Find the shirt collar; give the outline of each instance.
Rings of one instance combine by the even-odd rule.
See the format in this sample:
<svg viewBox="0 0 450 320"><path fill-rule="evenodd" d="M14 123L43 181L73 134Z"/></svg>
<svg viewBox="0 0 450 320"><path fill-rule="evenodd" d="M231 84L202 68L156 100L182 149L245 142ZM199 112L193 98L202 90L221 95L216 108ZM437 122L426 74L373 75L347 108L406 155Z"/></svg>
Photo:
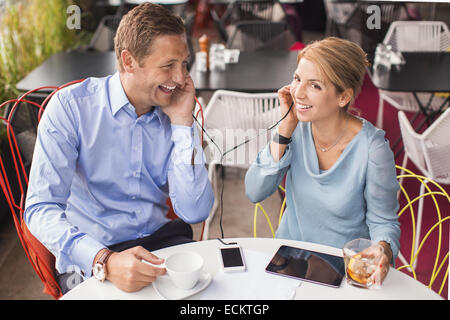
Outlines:
<svg viewBox="0 0 450 320"><path fill-rule="evenodd" d="M124 106L129 103L130 103L127 96L126 95L120 80L119 74L117 71L109 80L109 100L113 116Z"/></svg>
<svg viewBox="0 0 450 320"><path fill-rule="evenodd" d="M156 117L159 121L159 122L160 127L163 123L163 119L166 115L163 112L159 106L155 106L157 107L154 107L153 112L152 112ZM150 121L151 119L151 117L149 117L145 119ZM146 114L149 115L150 113Z"/></svg>
<svg viewBox="0 0 450 320"><path fill-rule="evenodd" d="M109 81L109 99L113 116L122 108L126 106L136 114L134 107L130 102L124 90L121 82L120 77L118 71L113 75L112 75ZM151 111L147 113L142 116L142 120L148 123L153 119L155 115L158 120L160 125L162 124L164 115L160 107L156 106Z"/></svg>

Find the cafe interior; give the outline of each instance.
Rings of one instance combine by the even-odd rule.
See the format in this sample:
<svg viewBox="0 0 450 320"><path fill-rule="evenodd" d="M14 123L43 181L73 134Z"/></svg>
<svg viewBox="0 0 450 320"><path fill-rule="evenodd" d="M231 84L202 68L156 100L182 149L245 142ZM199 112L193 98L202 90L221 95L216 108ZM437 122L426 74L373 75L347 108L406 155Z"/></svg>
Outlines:
<svg viewBox="0 0 450 320"><path fill-rule="evenodd" d="M214 204L207 221L192 225L196 242L219 238L273 238L286 205L285 180L269 198L255 204L248 199L245 192L245 174L260 150L270 141L273 127L280 115L264 115L264 108L250 119L239 119L249 106L262 105L278 106L277 90L291 82L298 52L311 42L333 36L356 42L366 53L369 63L362 88L353 106L354 112L385 132L395 159L398 180L401 187L398 196L399 208L398 215L401 226L400 253L395 263L397 270L422 283L444 299L449 297L450 156L450 1L288 0L153 0L183 17L190 53L188 68L196 89L195 122L205 151L206 165L215 196ZM56 297L43 291L44 285L33 255L46 254L28 248L28 239L21 222L38 122L46 104L55 91L88 77L102 77L115 73L114 36L121 18L142 0L52 1L40 5L34 0L0 1L0 117L1 168L0 217L0 300L51 300ZM218 145L214 142L231 127L235 135ZM42 20L33 27L30 18L39 9ZM61 31L54 32L57 24L62 24Z"/></svg>

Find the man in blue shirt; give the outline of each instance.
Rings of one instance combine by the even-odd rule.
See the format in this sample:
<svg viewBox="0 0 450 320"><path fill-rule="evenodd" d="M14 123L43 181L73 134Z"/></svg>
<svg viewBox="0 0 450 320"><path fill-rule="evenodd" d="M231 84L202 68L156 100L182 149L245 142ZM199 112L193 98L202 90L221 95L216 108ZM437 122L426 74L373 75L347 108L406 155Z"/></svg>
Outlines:
<svg viewBox="0 0 450 320"><path fill-rule="evenodd" d="M146 2L131 11L121 20L115 40L115 48L119 73L103 78L90 78L79 84L71 86L56 93L49 103L38 128L38 135L32 164L24 217L29 229L55 256L59 282L64 292L70 290L68 275L79 274L83 280L93 275L100 280L108 279L121 289L129 292L139 290L165 273L165 269L145 264L143 260L159 265L164 261L149 252L163 247L192 241L192 230L188 223L199 223L207 218L213 203L213 194L204 164L204 157L192 116L195 89L186 67L189 54L182 20L163 7ZM166 202L169 196L178 219L172 221L166 217L168 209Z"/></svg>

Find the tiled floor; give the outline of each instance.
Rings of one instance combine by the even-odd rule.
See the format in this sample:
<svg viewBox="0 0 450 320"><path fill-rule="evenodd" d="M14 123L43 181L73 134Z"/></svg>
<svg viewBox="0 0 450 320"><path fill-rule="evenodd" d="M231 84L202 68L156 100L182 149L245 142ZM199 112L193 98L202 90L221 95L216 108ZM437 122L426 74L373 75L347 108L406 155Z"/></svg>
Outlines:
<svg viewBox="0 0 450 320"><path fill-rule="evenodd" d="M0 230L0 299L54 299L50 296L42 293L43 285L28 260L18 238L13 225L12 221L9 217L3 221Z"/></svg>

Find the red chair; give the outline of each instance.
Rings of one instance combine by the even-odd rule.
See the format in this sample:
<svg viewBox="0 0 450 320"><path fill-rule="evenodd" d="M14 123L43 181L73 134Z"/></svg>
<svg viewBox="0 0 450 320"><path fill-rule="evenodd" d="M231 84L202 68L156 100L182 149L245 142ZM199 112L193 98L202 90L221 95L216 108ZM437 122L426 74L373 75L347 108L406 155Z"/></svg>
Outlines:
<svg viewBox="0 0 450 320"><path fill-rule="evenodd" d="M67 86L83 81L84 80L77 80L58 87L54 86L41 87L30 91L26 93L19 98L6 101L0 105L0 110L4 107L13 104L8 113L8 118L0 117L6 124L10 155L15 173L8 175L1 154L0 159L1 174L0 177L0 185L12 214L15 227L24 250L31 264L41 280L44 284L44 292L53 296L56 300L62 296L61 288L55 278L56 274L55 267L55 258L52 253L45 248L31 233L28 229L23 219L23 215L25 207L26 192L28 184L28 173L31 162L30 151L26 155L23 148L19 148L14 122L14 118L19 114L19 109L25 105L30 108L28 115L32 114L35 117L36 127L22 132L18 135L27 134L29 145L31 145L31 156L35 141L37 126L46 105L55 92ZM53 89L52 93L47 96L41 104L28 98L32 94L47 89ZM11 187L16 184L19 190L17 192ZM24 158L28 166L24 165Z"/></svg>

